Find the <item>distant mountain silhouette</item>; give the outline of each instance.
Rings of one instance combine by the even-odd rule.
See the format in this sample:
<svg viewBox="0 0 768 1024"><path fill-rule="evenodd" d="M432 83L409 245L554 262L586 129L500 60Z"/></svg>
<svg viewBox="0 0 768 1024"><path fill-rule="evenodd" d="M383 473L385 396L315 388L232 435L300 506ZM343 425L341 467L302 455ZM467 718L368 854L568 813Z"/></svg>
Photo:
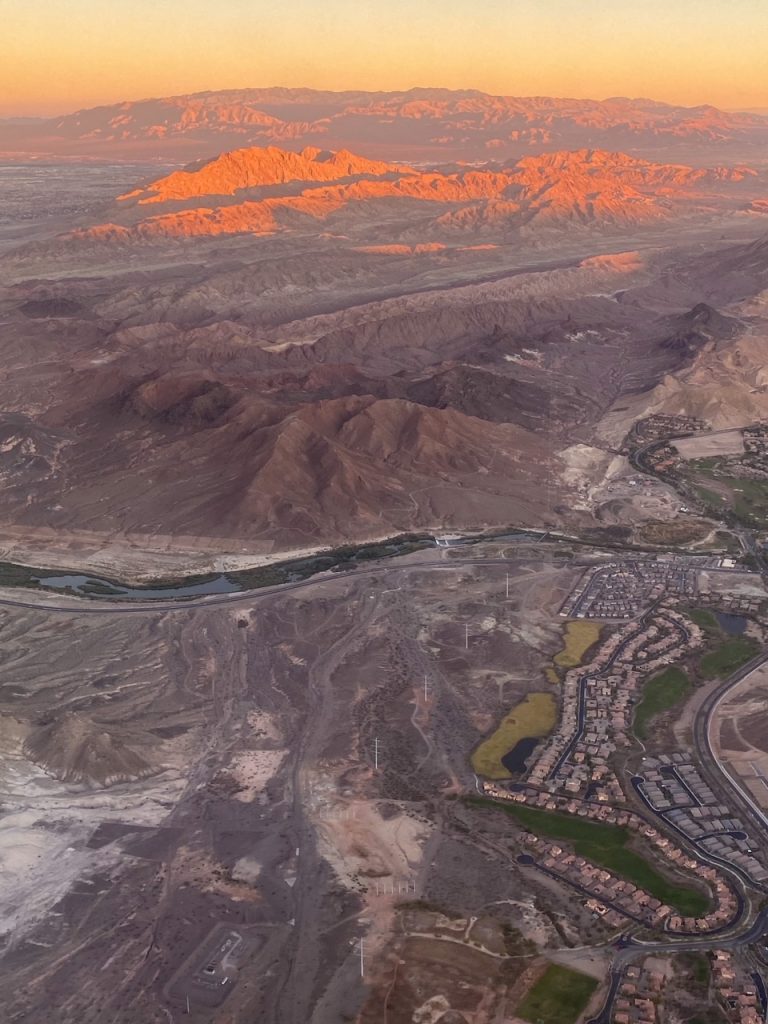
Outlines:
<svg viewBox="0 0 768 1024"><path fill-rule="evenodd" d="M504 159L537 151L593 147L627 150L644 155L696 151L711 158L711 147L746 153L768 140L768 118L759 114L726 112L711 106L682 107L640 98L613 97L602 101L566 98L493 96L474 90L418 89L395 92L332 92L304 89L258 88L216 91L119 103L75 112L66 116L34 121L0 122L0 152L166 159L183 161L208 157L224 149L273 144L298 151L309 145L332 149L348 148L371 157L404 160L478 160L497 155Z"/></svg>

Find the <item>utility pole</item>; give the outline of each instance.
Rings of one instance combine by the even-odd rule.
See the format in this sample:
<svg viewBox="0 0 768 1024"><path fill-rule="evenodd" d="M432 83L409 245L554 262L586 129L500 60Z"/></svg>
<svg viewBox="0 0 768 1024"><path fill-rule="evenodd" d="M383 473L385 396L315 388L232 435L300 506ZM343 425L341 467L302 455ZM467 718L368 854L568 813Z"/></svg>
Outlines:
<svg viewBox="0 0 768 1024"><path fill-rule="evenodd" d="M375 770L378 770L379 764L379 742L378 738L375 738L374 743L374 754Z"/></svg>
<svg viewBox="0 0 768 1024"><path fill-rule="evenodd" d="M468 649L469 645L469 626L465 624L465 649Z"/></svg>
<svg viewBox="0 0 768 1024"><path fill-rule="evenodd" d="M507 573L506 576L506 598L509 599L510 593L510 588L509 573Z"/></svg>
<svg viewBox="0 0 768 1024"><path fill-rule="evenodd" d="M190 1016L190 1004L189 997L187 994L186 999L186 1014Z"/></svg>
<svg viewBox="0 0 768 1024"><path fill-rule="evenodd" d="M424 677L424 700L426 704L428 697L428 690L427 675L425 672Z"/></svg>
<svg viewBox="0 0 768 1024"><path fill-rule="evenodd" d="M364 941L362 936L359 943L360 961L360 976L364 978Z"/></svg>

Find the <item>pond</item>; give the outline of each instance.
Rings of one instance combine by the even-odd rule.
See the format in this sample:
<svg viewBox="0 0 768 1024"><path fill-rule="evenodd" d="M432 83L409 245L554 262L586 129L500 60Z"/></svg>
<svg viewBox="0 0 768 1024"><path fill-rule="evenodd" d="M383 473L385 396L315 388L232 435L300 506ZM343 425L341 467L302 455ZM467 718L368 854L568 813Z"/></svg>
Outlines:
<svg viewBox="0 0 768 1024"><path fill-rule="evenodd" d="M741 635L745 632L748 620L743 616L717 611L712 612L722 629L729 634L734 636Z"/></svg>
<svg viewBox="0 0 768 1024"><path fill-rule="evenodd" d="M41 587L67 591L82 596L118 596L124 599L167 599L203 595L233 593L241 590L242 586L223 575L203 582L164 587L128 587L95 577L84 575L59 575L47 577L34 577Z"/></svg>
<svg viewBox="0 0 768 1024"><path fill-rule="evenodd" d="M509 752L501 758L501 762L505 769L513 774L519 774L526 770L526 762L539 742L538 738L530 737L526 737L519 740Z"/></svg>

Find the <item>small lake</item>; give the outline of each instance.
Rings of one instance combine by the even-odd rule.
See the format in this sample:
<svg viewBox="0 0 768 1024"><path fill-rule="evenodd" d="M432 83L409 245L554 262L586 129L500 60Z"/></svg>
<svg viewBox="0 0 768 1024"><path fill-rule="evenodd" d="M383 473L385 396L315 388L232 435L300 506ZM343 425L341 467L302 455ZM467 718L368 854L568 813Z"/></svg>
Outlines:
<svg viewBox="0 0 768 1024"><path fill-rule="evenodd" d="M506 754L501 760L502 765L512 774L519 774L526 770L526 762L539 742L538 738L526 737L517 742L513 749Z"/></svg>
<svg viewBox="0 0 768 1024"><path fill-rule="evenodd" d="M169 587L146 588L121 586L99 578L85 575L58 575L49 577L35 577L40 586L57 590L64 590L82 596L118 596L123 599L168 599L200 595L223 594L236 592L242 590L242 586L222 575L205 582Z"/></svg>
<svg viewBox="0 0 768 1024"><path fill-rule="evenodd" d="M717 611L712 611L722 629L729 634L735 636L742 635L745 631L748 620L743 616Z"/></svg>
<svg viewBox="0 0 768 1024"><path fill-rule="evenodd" d="M347 571L394 557L435 546L432 535L399 535L384 541L345 546L302 558L288 559L268 565L223 573L192 576L175 580L159 580L144 586L132 586L86 574L29 567L0 562L0 585L40 587L88 598L131 600L167 600L236 593L305 580L319 573Z"/></svg>

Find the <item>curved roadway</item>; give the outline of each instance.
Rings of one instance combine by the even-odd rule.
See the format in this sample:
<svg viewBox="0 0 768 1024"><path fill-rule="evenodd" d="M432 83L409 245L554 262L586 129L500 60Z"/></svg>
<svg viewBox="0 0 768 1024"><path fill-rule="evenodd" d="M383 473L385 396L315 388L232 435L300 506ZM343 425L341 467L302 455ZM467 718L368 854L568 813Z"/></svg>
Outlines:
<svg viewBox="0 0 768 1024"><path fill-rule="evenodd" d="M256 601L291 591L317 586L347 577L369 577L393 570L380 564L336 573L325 573L302 580L224 595L166 601L148 600L140 604L80 604L76 597L66 604L0 597L0 606L20 608L65 615L121 615L196 610ZM767 651L738 669L706 698L695 717L693 731L694 744L700 758L718 777L722 784L730 790L761 836L768 842L768 819L726 771L712 749L710 734L712 718L719 704L731 689L768 660ZM603 1008L588 1024L608 1024L626 965L638 957L657 952L686 952L712 948L712 937L699 938L646 942L630 939L623 942L612 963L610 985ZM396 571L438 571L466 567L508 566L512 560L504 558L456 558L448 562L423 560L396 567ZM768 931L768 906L760 911L752 924L719 939L716 944L722 948L735 948L754 943ZM660 438L631 454L630 462L640 471L655 475L643 462L644 457ZM747 903L743 912L749 913Z"/></svg>
<svg viewBox="0 0 768 1024"><path fill-rule="evenodd" d="M768 661L768 652L763 652L738 669L709 694L696 713L693 726L694 745L699 758L717 777L721 784L734 796L763 843L768 843L768 819L725 769L711 747L711 723L718 706L731 689ZM654 953L691 952L711 949L715 943L710 935L698 939L670 940L654 942L642 942L632 939L625 941L614 957L611 968L610 983L604 1004L600 1011L588 1024L610 1024L613 1006L620 987L625 967L634 959ZM768 931L768 906L762 909L751 924L745 926L744 919L749 913L749 904L745 903L742 910L742 920L735 927L742 926L742 930L732 931L730 935L716 939L716 946L729 949L747 946L761 939Z"/></svg>

